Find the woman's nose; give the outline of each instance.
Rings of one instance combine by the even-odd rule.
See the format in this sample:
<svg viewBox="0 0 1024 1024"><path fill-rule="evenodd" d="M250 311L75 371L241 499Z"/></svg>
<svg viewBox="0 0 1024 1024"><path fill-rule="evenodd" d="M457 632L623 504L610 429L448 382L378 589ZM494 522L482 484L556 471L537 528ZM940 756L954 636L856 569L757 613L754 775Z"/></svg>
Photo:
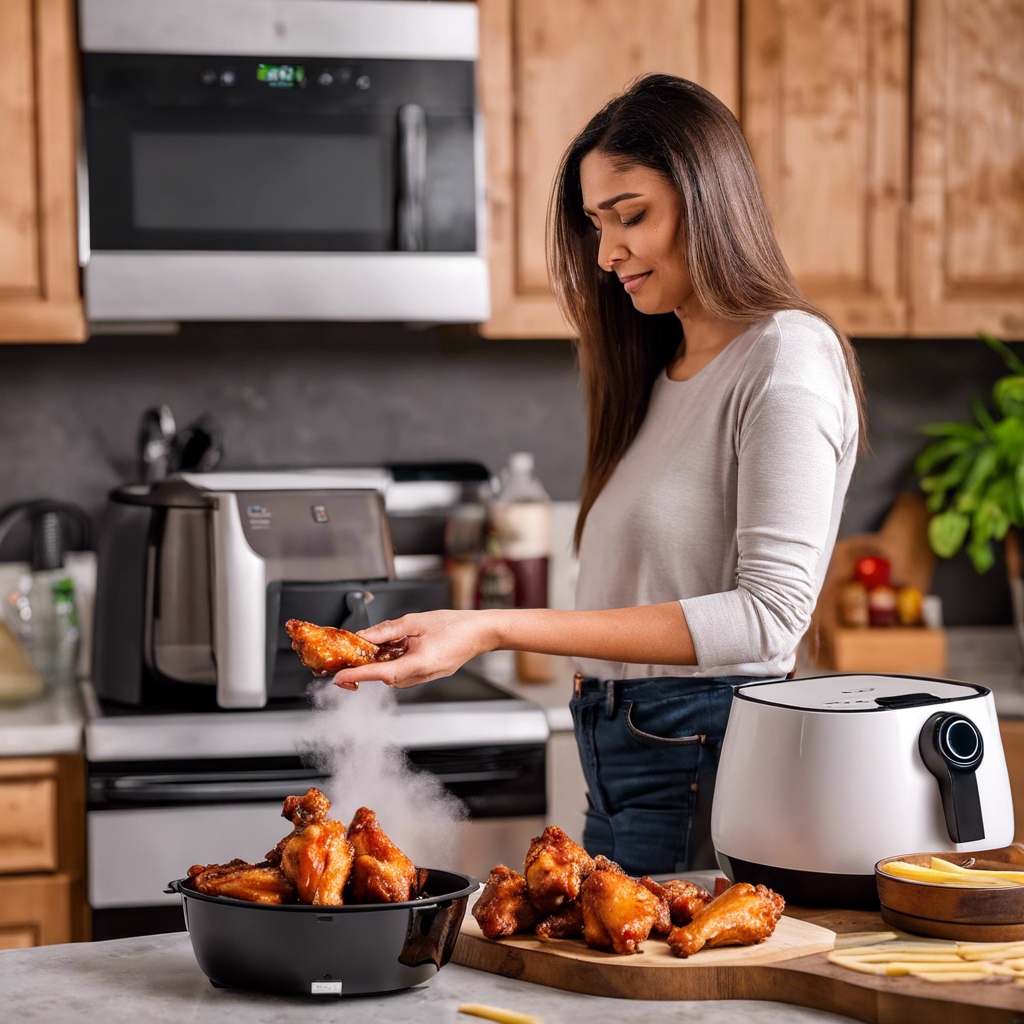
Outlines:
<svg viewBox="0 0 1024 1024"><path fill-rule="evenodd" d="M611 272L615 265L627 259L630 251L608 231L602 233L598 256L598 262L601 269Z"/></svg>

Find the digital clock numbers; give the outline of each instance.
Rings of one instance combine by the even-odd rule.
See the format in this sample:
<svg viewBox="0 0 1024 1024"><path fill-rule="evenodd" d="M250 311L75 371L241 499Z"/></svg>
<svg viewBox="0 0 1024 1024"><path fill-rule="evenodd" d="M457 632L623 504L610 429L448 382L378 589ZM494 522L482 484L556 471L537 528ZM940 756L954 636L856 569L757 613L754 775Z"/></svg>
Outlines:
<svg viewBox="0 0 1024 1024"><path fill-rule="evenodd" d="M268 64L260 63L257 67L257 80L268 84L273 87L289 88L298 85L305 85L305 67L300 65L280 64Z"/></svg>

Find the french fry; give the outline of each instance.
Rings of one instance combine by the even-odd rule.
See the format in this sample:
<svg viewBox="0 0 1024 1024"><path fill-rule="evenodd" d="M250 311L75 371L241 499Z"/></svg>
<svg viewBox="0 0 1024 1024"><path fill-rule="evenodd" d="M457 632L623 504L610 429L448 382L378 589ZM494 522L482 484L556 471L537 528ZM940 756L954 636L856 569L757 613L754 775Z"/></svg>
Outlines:
<svg viewBox="0 0 1024 1024"><path fill-rule="evenodd" d="M929 971L915 971L910 973L915 977L931 982L974 982L984 980L989 976L984 973L980 972L966 972L959 974L949 974L937 973Z"/></svg>
<svg viewBox="0 0 1024 1024"><path fill-rule="evenodd" d="M881 866L882 871L893 876L914 881L943 884L960 887L985 888L1007 887L1012 884L996 878L985 878L951 874L946 872L911 864L901 861L894 861Z"/></svg>
<svg viewBox="0 0 1024 1024"><path fill-rule="evenodd" d="M908 963L915 962L938 963L957 963L962 962L961 958L954 953L925 953L905 951L897 951L893 952L883 952L861 955L856 958L861 963Z"/></svg>
<svg viewBox="0 0 1024 1024"><path fill-rule="evenodd" d="M459 1012L495 1021L499 1024L544 1024L542 1018L532 1015L481 1004L461 1004L457 1007Z"/></svg>
<svg viewBox="0 0 1024 1024"><path fill-rule="evenodd" d="M932 857L930 863L930 869L942 872L957 877L985 879L998 879L1003 880L1013 885L1024 885L1024 872L1018 871L1005 871L967 868L939 858Z"/></svg>
<svg viewBox="0 0 1024 1024"><path fill-rule="evenodd" d="M926 969L919 963L905 962L890 963L885 965L885 973L890 976L898 976L924 970L934 973L971 974L992 975L992 966L986 963L972 963L964 961L956 963L937 963L929 964Z"/></svg>
<svg viewBox="0 0 1024 1024"><path fill-rule="evenodd" d="M831 952L827 954L827 959L831 962L857 972L878 975L886 974L884 965L875 965L862 963L857 959L851 957L847 957L835 952Z"/></svg>
<svg viewBox="0 0 1024 1024"><path fill-rule="evenodd" d="M1001 950L996 949L984 950L962 950L958 951L959 956L968 961L999 961L1024 956L1024 944Z"/></svg>
<svg viewBox="0 0 1024 1024"><path fill-rule="evenodd" d="M931 868L953 874L984 877L995 877L1003 879L1019 884L1024 884L1024 871L967 868L939 858L931 857Z"/></svg>

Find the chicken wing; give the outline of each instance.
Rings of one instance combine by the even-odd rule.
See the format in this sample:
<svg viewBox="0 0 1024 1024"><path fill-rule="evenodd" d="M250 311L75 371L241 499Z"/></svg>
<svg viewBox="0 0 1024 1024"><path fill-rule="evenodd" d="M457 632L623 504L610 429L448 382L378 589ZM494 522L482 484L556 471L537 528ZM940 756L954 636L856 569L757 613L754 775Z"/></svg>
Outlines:
<svg viewBox="0 0 1024 1024"><path fill-rule="evenodd" d="M329 799L318 789L310 788L303 797L290 796L284 801L282 816L290 818L295 828L267 854L267 863L279 866L284 875L295 884L300 902L319 905L342 905L343 892L352 868L354 852L346 838L344 824L326 817L330 807Z"/></svg>
<svg viewBox="0 0 1024 1024"><path fill-rule="evenodd" d="M668 931L669 913L667 904L642 884L630 876L609 871L599 870L594 872L583 882L581 895L584 923L583 937L588 946L621 954L638 952L656 924L664 931Z"/></svg>
<svg viewBox="0 0 1024 1024"><path fill-rule="evenodd" d="M348 838L355 855L350 880L350 897L355 902L389 903L409 900L418 890L419 874L409 858L392 842L378 823L375 813L362 806L356 811L348 831Z"/></svg>
<svg viewBox="0 0 1024 1024"><path fill-rule="evenodd" d="M267 904L280 904L294 902L296 898L296 887L278 867L266 862L255 865L236 858L225 864L195 865L190 868L188 873L193 885L199 892Z"/></svg>
<svg viewBox="0 0 1024 1024"><path fill-rule="evenodd" d="M574 842L558 826L548 826L541 836L533 839L526 857L524 872L530 901L536 909L543 913L550 913L566 902L573 900L579 895L582 882L594 869L594 861L583 848Z"/></svg>
<svg viewBox="0 0 1024 1024"><path fill-rule="evenodd" d="M785 906L784 898L765 886L737 883L698 911L689 925L673 928L669 935L668 942L672 950L680 957L688 957L702 948L732 945L751 945L761 942L772 934Z"/></svg>
<svg viewBox="0 0 1024 1024"><path fill-rule="evenodd" d="M521 874L501 864L493 868L481 894L473 908L472 914L486 937L492 939L527 931L534 926L540 916L529 900L526 882Z"/></svg>
<svg viewBox="0 0 1024 1024"><path fill-rule="evenodd" d="M378 662L393 660L406 652L408 641L404 638L378 646L353 633L343 629L321 626L299 620L289 619L285 624L285 628L303 665L319 677L334 674L342 669Z"/></svg>
<svg viewBox="0 0 1024 1024"><path fill-rule="evenodd" d="M641 881L657 894L668 900L672 923L677 926L687 925L700 909L712 901L712 895L702 887L693 883L677 879L658 883L646 877Z"/></svg>
<svg viewBox="0 0 1024 1024"><path fill-rule="evenodd" d="M573 900L562 904L557 910L545 917L536 925L534 931L538 937L546 939L582 938L584 930L584 920L581 896Z"/></svg>

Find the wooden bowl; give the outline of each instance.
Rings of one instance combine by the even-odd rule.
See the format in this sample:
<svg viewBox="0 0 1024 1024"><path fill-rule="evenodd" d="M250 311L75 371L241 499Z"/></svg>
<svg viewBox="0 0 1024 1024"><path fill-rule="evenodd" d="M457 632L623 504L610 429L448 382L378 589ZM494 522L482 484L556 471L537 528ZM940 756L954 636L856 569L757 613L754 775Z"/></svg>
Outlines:
<svg viewBox="0 0 1024 1024"><path fill-rule="evenodd" d="M875 874L883 921L906 931L929 936L967 941L1009 941L1024 940L1024 886L986 889L959 887L938 883L914 881L890 875L881 870L884 865L896 860L927 867L933 855L961 866L994 870L1024 870L1024 846L1017 844L1002 848L970 853L950 851L912 854L881 859L875 866Z"/></svg>

